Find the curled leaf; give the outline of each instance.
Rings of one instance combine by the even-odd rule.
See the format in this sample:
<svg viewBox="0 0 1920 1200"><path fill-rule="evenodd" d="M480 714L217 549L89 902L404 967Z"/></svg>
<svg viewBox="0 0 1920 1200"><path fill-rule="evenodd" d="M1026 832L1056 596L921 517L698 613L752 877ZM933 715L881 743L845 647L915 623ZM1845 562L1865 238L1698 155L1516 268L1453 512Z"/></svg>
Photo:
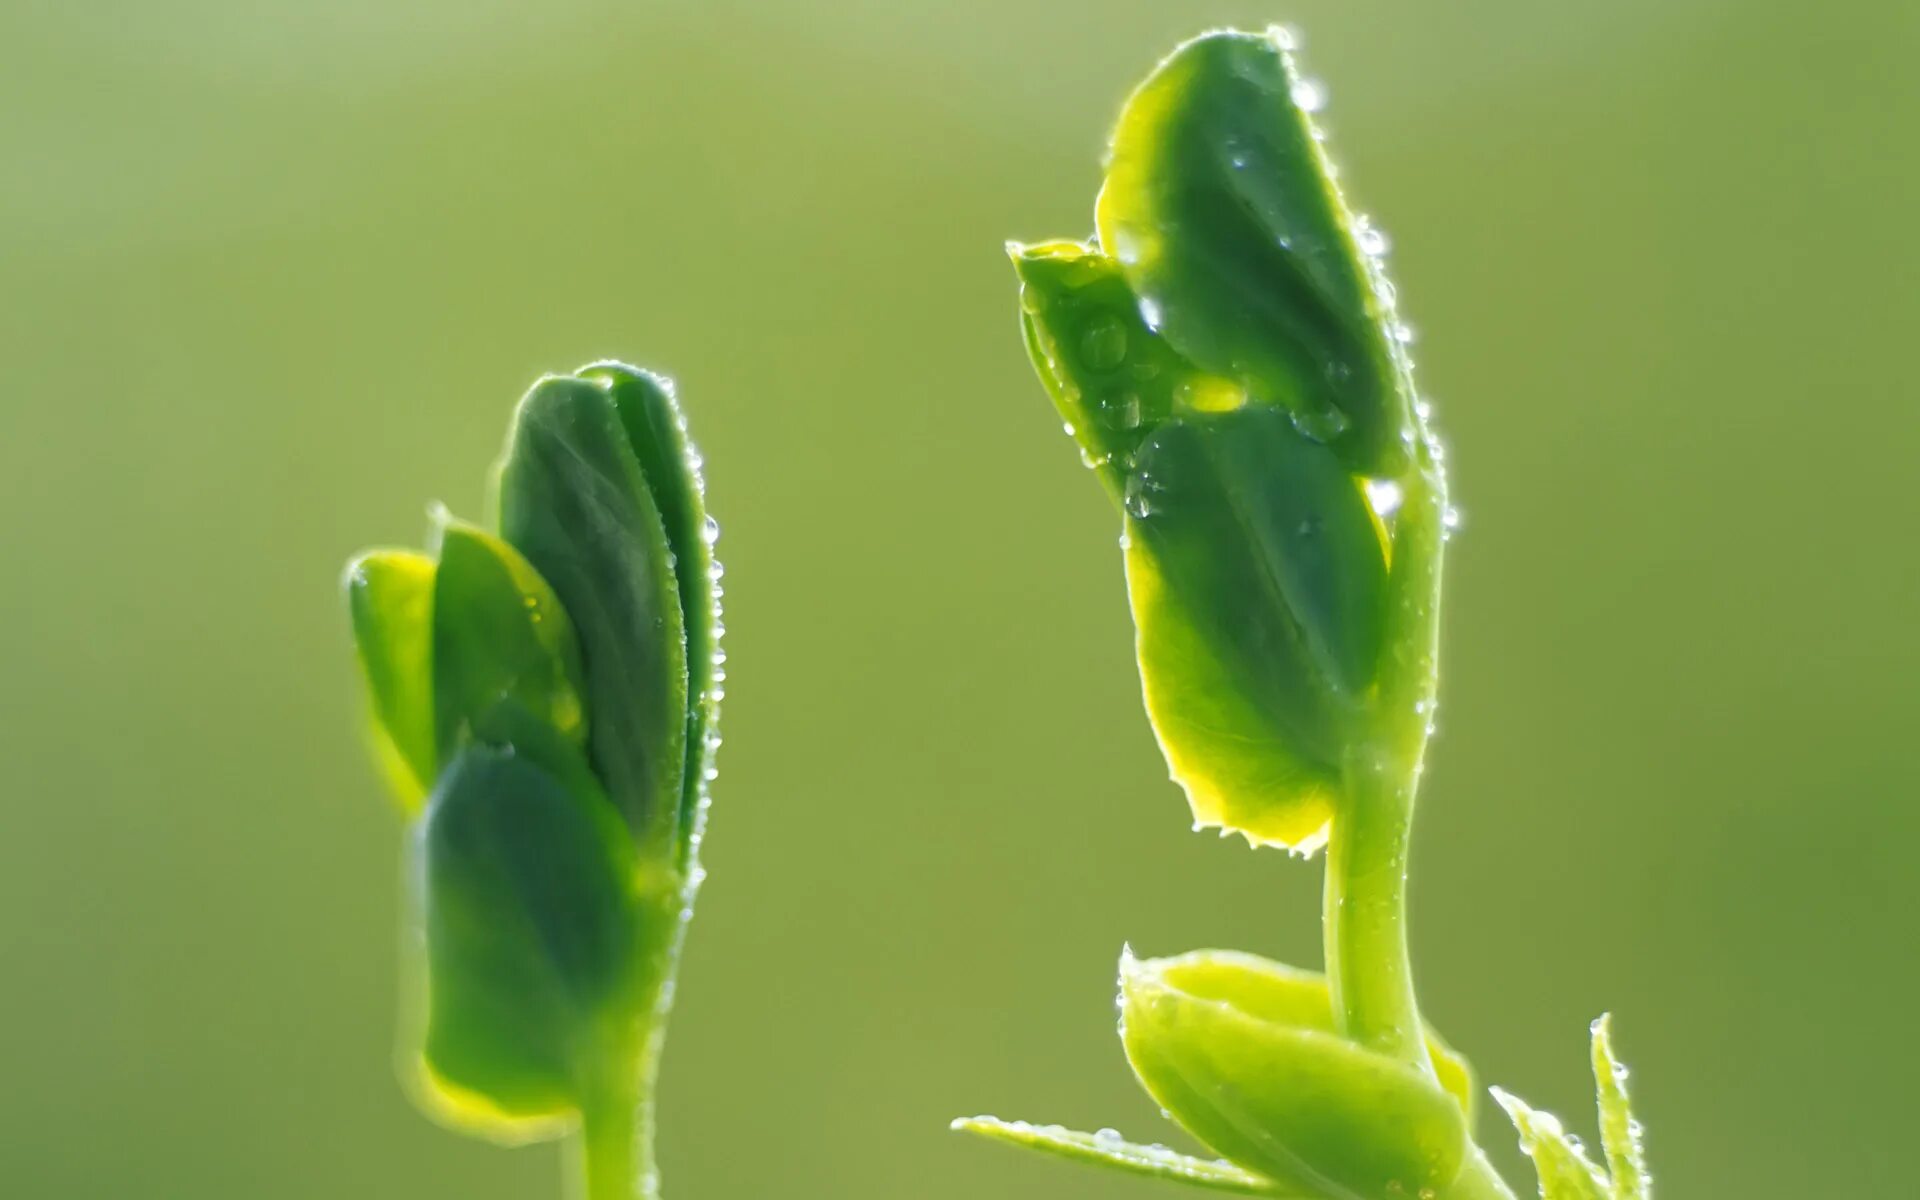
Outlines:
<svg viewBox="0 0 1920 1200"><path fill-rule="evenodd" d="M693 853L718 737L718 710L723 688L719 570L713 547L719 529L706 510L700 457L688 439L684 417L676 401L671 382L663 376L617 362L601 362L581 369L578 376L607 387L661 519L678 594L685 642L687 728L678 824L677 865L684 871Z"/></svg>
<svg viewBox="0 0 1920 1200"><path fill-rule="evenodd" d="M437 740L443 759L451 759L477 722L502 701L510 700L569 743L584 744L587 725L579 650L569 617L550 587L517 551L500 539L476 527L443 517L439 534L439 565L434 584L433 631L433 671Z"/></svg>
<svg viewBox="0 0 1920 1200"><path fill-rule="evenodd" d="M551 585L572 620L583 650L586 691L594 722L588 738L591 762L613 801L642 840L669 846L677 840L686 770L688 691L686 623L673 554L660 508L633 448L608 380L550 376L536 384L518 408L498 478L501 531Z"/></svg>
<svg viewBox="0 0 1920 1200"><path fill-rule="evenodd" d="M1461 1172L1469 1152L1466 1117L1457 1099L1419 1067L1367 1050L1332 1032L1271 1019L1260 1004L1246 1004L1244 983L1189 991L1192 973L1162 963L1128 960L1121 963L1122 1040L1139 1081L1171 1116L1205 1145L1244 1168L1302 1190L1367 1200L1442 1193Z"/></svg>
<svg viewBox="0 0 1920 1200"><path fill-rule="evenodd" d="M420 1064L426 1096L435 1112L452 1123L508 1141L544 1136L575 1117L604 1064L627 1055L637 989L641 986L639 909L634 901L632 848L624 825L604 797L564 786L524 756L487 746L469 746L449 764L413 836L414 889L425 950Z"/></svg>
<svg viewBox="0 0 1920 1200"><path fill-rule="evenodd" d="M351 624L363 680L367 690L376 754L399 802L408 814L417 812L431 788L438 768L431 682L431 620L435 566L433 559L414 552L384 550L365 553L350 562L345 578Z"/></svg>

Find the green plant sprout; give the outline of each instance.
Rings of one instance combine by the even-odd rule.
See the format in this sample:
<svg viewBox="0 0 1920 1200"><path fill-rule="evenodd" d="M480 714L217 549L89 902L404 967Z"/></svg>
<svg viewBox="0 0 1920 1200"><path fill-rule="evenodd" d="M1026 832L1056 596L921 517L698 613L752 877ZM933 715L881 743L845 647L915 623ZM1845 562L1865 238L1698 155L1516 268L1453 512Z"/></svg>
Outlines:
<svg viewBox="0 0 1920 1200"><path fill-rule="evenodd" d="M1442 558L1451 525L1442 449L1417 389L1379 231L1347 207L1314 117L1320 91L1297 72L1289 33L1211 32L1177 47L1127 100L1112 137L1093 241L1012 245L1027 351L1085 460L1122 513L1125 568L1149 721L1197 824L1303 854L1325 846L1324 976L1221 949L1119 964L1120 1037L1136 1076L1164 1112L1217 1156L1209 1160L1099 1134L981 1117L955 1127L1125 1171L1247 1194L1356 1200L1512 1200L1473 1137L1475 1091L1467 1064L1419 1016L1405 932L1409 826L1435 711ZM1604 1018L1592 1028L1604 1168L1551 1117L1496 1089L1550 1200L1643 1200L1649 1191L1638 1135Z"/></svg>
<svg viewBox="0 0 1920 1200"><path fill-rule="evenodd" d="M402 1072L423 1108L454 1127L514 1144L578 1132L572 1191L586 1200L651 1200L659 1190L653 1159L653 1090L682 940L702 874L697 856L708 803L723 677L715 526L706 513L700 464L667 379L614 362L539 381L519 404L493 483L497 533L435 511L431 554L379 549L355 558L345 576L352 626L369 699L375 748L407 824L408 926Z"/></svg>

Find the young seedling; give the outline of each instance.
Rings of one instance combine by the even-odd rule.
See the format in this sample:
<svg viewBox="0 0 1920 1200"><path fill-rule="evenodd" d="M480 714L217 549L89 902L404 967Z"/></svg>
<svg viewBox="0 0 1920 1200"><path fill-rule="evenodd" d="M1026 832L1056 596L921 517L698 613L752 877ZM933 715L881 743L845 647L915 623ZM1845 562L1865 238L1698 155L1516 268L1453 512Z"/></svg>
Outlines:
<svg viewBox="0 0 1920 1200"><path fill-rule="evenodd" d="M1326 847L1325 976L1229 950L1120 962L1120 1037L1138 1080L1168 1115L1218 1158L1199 1158L1121 1138L981 1117L955 1127L1112 1168L1238 1193L1351 1200L1512 1200L1473 1138L1475 1089L1468 1066L1419 1016L1405 933L1409 828L1435 710L1441 567L1452 518L1441 446L1417 389L1379 231L1347 207L1314 116L1320 92L1298 74L1288 33L1210 32L1178 47L1127 100L1112 137L1093 241L1012 245L1026 345L1043 384L1122 519L1124 562L1149 721L1196 822L1302 855ZM1496 1090L1534 1162L1546 1200L1645 1200L1648 1180L1604 1018L1593 1027L1605 1170L1549 1117Z"/></svg>
<svg viewBox="0 0 1920 1200"><path fill-rule="evenodd" d="M408 926L402 1072L423 1108L452 1126L512 1144L577 1133L573 1193L588 1200L650 1200L658 1193L652 1146L654 1084L682 939L702 874L697 858L712 776L723 675L715 526L706 514L700 465L667 379L613 362L539 381L519 405L494 481L497 532L435 512L430 554L378 549L353 560L345 578L353 631L370 703L375 747L407 826Z"/></svg>

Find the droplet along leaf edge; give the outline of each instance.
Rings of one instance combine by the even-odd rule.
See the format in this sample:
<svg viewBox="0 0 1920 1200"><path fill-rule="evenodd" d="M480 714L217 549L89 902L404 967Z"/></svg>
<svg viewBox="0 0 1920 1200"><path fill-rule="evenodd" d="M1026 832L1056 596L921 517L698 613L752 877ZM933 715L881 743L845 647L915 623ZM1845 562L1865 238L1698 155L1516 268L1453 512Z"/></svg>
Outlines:
<svg viewBox="0 0 1920 1200"><path fill-rule="evenodd" d="M1550 1113L1535 1109L1515 1095L1497 1086L1489 1089L1490 1094L1509 1117L1520 1137L1520 1148L1533 1162L1539 1183L1541 1200L1608 1200L1611 1190L1604 1172L1587 1158L1582 1148L1566 1132L1561 1122Z"/></svg>
<svg viewBox="0 0 1920 1200"><path fill-rule="evenodd" d="M1301 83L1290 50L1274 35L1216 29L1177 46L1130 95L1114 128L1096 211L1100 247L1119 262L1131 288L1154 315L1148 322L1186 359L1205 371L1232 377L1257 400L1281 403L1338 450L1354 474L1392 479L1404 471L1415 429L1409 363L1392 330L1398 326L1392 290L1377 259L1363 247L1312 118L1294 99Z"/></svg>
<svg viewBox="0 0 1920 1200"><path fill-rule="evenodd" d="M516 408L505 450L494 474L501 533L547 579L572 619L581 648L587 698L594 719L587 746L595 770L640 842L672 845L677 835L687 766L688 682L685 619L665 524L616 405L610 381L548 375L534 385Z"/></svg>
<svg viewBox="0 0 1920 1200"><path fill-rule="evenodd" d="M689 878L704 820L709 778L719 740L719 713L724 677L721 637L724 631L719 567L714 549L719 529L706 507L703 461L693 444L670 377L612 360L601 360L578 369L579 378L605 382L662 520L681 608L688 717L678 829L677 867Z"/></svg>
<svg viewBox="0 0 1920 1200"><path fill-rule="evenodd" d="M1172 1181L1235 1194L1302 1198L1312 1195L1287 1187L1222 1159L1205 1159L1180 1153L1164 1146L1128 1142L1110 1131L1087 1133L1056 1125L1043 1125L988 1116L956 1119L949 1128L1016 1146L1036 1150L1076 1162L1106 1167L1145 1177Z"/></svg>

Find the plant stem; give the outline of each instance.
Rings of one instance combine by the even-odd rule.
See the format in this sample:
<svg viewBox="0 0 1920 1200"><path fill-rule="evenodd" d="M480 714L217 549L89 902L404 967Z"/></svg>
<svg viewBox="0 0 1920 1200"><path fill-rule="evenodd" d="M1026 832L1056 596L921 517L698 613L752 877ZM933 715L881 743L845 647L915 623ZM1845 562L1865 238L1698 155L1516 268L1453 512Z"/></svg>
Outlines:
<svg viewBox="0 0 1920 1200"><path fill-rule="evenodd" d="M649 1156L645 1135L639 1128L639 1115L633 1108L612 1103L598 1103L584 1113L578 1143L578 1157L573 1194L580 1200L635 1200L644 1168L642 1164Z"/></svg>
<svg viewBox="0 0 1920 1200"><path fill-rule="evenodd" d="M589 1088L569 1163L567 1194L575 1200L658 1200L658 1176L654 1160L655 1116L653 1096L657 1070L659 1039L642 1032L635 1041L617 1038L609 1051L599 1057L593 1085Z"/></svg>
<svg viewBox="0 0 1920 1200"><path fill-rule="evenodd" d="M1335 1008L1348 1037L1432 1072L1414 992L1406 930L1406 884L1412 818L1437 685L1437 636L1446 504L1444 478L1423 429L1394 530L1376 734L1343 763L1344 803L1331 831L1323 918L1327 967Z"/></svg>
<svg viewBox="0 0 1920 1200"><path fill-rule="evenodd" d="M1406 881L1410 825L1414 796L1414 782L1393 757L1372 753L1349 764L1346 772L1347 804L1333 828L1328 856L1324 913L1327 968L1334 1004L1346 1035L1374 1050L1431 1069L1415 998L1406 931Z"/></svg>

